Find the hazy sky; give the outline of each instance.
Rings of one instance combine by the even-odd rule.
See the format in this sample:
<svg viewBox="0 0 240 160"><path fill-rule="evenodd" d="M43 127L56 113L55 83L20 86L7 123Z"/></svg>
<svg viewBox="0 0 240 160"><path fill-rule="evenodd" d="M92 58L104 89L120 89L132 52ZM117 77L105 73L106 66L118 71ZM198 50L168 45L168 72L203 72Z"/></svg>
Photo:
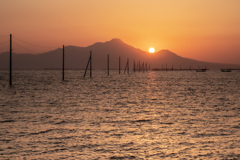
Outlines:
<svg viewBox="0 0 240 160"><path fill-rule="evenodd" d="M163 49L167 49L181 56L194 59L215 62L235 63L240 64L240 0L0 0L0 52L9 51L9 43L3 43L9 40L9 34L13 34L13 48L15 53L39 53L62 47L62 45L73 45L85 47L99 41L102 42L108 41L114 38L119 38L123 41L137 48L147 51L150 47L154 47L157 51ZM19 40L21 40L43 47L32 46Z"/></svg>

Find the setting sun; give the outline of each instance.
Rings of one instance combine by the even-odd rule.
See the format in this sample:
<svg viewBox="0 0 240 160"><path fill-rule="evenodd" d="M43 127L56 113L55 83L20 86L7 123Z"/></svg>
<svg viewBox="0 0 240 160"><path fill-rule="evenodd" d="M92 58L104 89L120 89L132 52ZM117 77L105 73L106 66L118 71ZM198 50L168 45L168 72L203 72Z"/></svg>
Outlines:
<svg viewBox="0 0 240 160"><path fill-rule="evenodd" d="M151 47L150 49L149 47L149 52L152 53L156 52L155 51L155 49Z"/></svg>

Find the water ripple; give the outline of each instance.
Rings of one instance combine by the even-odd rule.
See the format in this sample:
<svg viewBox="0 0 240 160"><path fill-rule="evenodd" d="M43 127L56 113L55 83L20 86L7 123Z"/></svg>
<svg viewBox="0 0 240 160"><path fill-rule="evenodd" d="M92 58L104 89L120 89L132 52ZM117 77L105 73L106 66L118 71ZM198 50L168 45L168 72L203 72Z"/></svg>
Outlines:
<svg viewBox="0 0 240 160"><path fill-rule="evenodd" d="M239 159L240 130L240 88L239 84L240 78L240 72L232 72L227 75L217 71L211 71L201 74L194 72L137 72L129 75L125 74L119 75L117 71L112 71L110 76L106 76L106 71L94 71L93 78L82 77L84 71L72 70L67 70L65 81L61 82L61 71L14 71L13 87L8 87L7 82L8 76L7 71L1 69L0 74L0 153L1 159Z"/></svg>

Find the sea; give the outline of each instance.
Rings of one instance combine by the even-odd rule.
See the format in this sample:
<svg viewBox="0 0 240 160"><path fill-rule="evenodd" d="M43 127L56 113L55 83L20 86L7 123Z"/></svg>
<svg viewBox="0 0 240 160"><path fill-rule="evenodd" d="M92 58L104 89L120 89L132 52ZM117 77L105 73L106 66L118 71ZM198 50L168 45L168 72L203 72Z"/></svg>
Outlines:
<svg viewBox="0 0 240 160"><path fill-rule="evenodd" d="M205 72L187 71L155 71L135 72L131 71L128 75L123 69L119 75L118 70L110 70L109 76L107 70L93 70L91 78L88 71L84 78L84 70L66 70L63 82L61 70L12 70L12 86L9 86L9 70L0 70L0 159L77 159L90 160L107 159L111 160L120 159L182 159L212 159L235 160L240 159L240 71L224 72L217 70L210 70Z"/></svg>

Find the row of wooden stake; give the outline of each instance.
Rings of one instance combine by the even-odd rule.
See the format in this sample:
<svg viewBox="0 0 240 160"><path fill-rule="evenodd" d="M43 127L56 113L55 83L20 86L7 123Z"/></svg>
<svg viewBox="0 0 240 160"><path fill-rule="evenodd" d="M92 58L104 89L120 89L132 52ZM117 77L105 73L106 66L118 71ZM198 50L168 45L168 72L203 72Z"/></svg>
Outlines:
<svg viewBox="0 0 240 160"><path fill-rule="evenodd" d="M135 72L136 71L145 71L150 70L150 64L148 67L147 62L145 66L144 63L144 61L142 65L140 64L140 60L138 64L137 63L137 68L135 64L135 59L133 63L134 63L133 71ZM90 51L90 55L85 71L84 76L85 78L88 68L89 65L90 67L90 77L92 77L92 51ZM62 75L62 79L64 82L64 44L63 46L63 60ZM129 75L129 59L127 59L127 63L125 69L124 68L124 72L125 74L126 70ZM109 61L109 53L107 56L107 64L108 76L110 72L109 73L110 68ZM119 75L121 72L121 59L119 56Z"/></svg>
<svg viewBox="0 0 240 160"><path fill-rule="evenodd" d="M12 34L10 34L10 65L9 70L10 68L9 81L9 85L12 86ZM141 65L139 60L139 64L138 62L136 67L135 63L135 59L134 61L134 66L133 68L134 72L137 71L145 71L150 70L150 64L148 67L146 62L146 65L144 65L144 61L142 65ZM92 53L90 50L90 55L85 71L84 76L85 78L88 68L88 66L90 66L89 71L90 69L90 77L92 77ZM63 47L63 60L62 65L63 63L62 70L62 81L64 81L64 73L65 67L64 56L65 58L64 49L64 44ZM126 70L129 75L129 59L127 59L127 62L124 72L125 74ZM107 62L108 74L109 76L109 68L110 70L109 63L109 53L107 57ZM121 67L120 62L121 60L119 56L119 73L120 75Z"/></svg>

